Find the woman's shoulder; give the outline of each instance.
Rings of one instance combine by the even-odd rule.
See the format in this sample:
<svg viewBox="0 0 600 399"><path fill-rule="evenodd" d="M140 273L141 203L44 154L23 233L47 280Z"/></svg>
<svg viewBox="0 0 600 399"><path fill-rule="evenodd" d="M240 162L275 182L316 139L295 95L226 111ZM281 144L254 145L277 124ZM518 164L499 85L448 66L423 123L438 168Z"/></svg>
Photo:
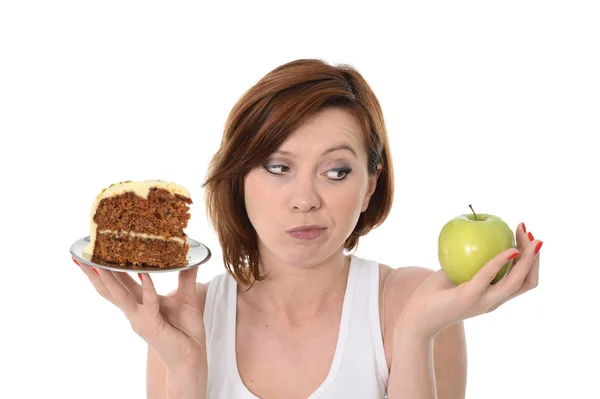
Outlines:
<svg viewBox="0 0 600 399"><path fill-rule="evenodd" d="M380 293L384 292L389 290L391 294L396 293L400 290L404 292L408 291L413 291L428 277L434 272L434 270L426 267L418 266L404 266L396 267L380 262L375 259L358 257L358 259L362 260L362 264L368 265L372 267L378 266L379 270Z"/></svg>
<svg viewBox="0 0 600 399"><path fill-rule="evenodd" d="M407 266L393 267L379 262L379 268L380 306L382 311L383 323L385 329L392 328L410 298L423 281L429 277L435 271L429 268L418 266Z"/></svg>
<svg viewBox="0 0 600 399"><path fill-rule="evenodd" d="M432 274L435 270L420 266L407 266L393 267L379 262L379 271L381 291L386 295L398 296L399 295L411 295L422 282Z"/></svg>

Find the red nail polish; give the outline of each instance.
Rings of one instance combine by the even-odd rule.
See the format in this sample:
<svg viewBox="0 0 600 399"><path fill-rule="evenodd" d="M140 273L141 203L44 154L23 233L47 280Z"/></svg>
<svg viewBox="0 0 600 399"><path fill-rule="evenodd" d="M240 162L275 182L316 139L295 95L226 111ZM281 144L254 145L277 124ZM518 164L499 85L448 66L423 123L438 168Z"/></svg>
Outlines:
<svg viewBox="0 0 600 399"><path fill-rule="evenodd" d="M81 266L73 257L72 259L74 262L75 263L79 266Z"/></svg>
<svg viewBox="0 0 600 399"><path fill-rule="evenodd" d="M528 232L530 233L526 233L528 234L528 238L531 240L529 241L533 241L534 239L534 238L531 232Z"/></svg>
<svg viewBox="0 0 600 399"><path fill-rule="evenodd" d="M138 273L138 276L141 282L142 281L143 282L141 273Z"/></svg>
<svg viewBox="0 0 600 399"><path fill-rule="evenodd" d="M510 258L507 259L511 260L515 258L519 255L519 252L517 252L515 253L508 257Z"/></svg>
<svg viewBox="0 0 600 399"><path fill-rule="evenodd" d="M93 271L98 275L99 275L99 272L95 269L97 268L92 268Z"/></svg>
<svg viewBox="0 0 600 399"><path fill-rule="evenodd" d="M543 244L543 243L541 240L537 245L535 249L535 254L539 254L538 253L540 250Z"/></svg>
<svg viewBox="0 0 600 399"><path fill-rule="evenodd" d="M522 228L524 233L527 233L525 224L523 222L522 224Z"/></svg>

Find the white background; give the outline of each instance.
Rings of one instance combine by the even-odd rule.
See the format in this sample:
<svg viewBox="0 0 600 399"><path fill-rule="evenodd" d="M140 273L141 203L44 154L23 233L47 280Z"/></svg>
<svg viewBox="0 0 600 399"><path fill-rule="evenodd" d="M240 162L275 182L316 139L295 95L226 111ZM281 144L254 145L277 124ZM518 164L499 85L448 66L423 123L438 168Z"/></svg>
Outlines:
<svg viewBox="0 0 600 399"><path fill-rule="evenodd" d="M397 187L393 210L386 223L361 241L357 255L395 266L418 265L438 269L437 234L446 221L473 208L502 217L514 229L521 220L542 241L540 287L487 315L466 321L469 352L468 398L509 398L590 397L597 393L599 345L598 257L598 134L600 130L600 14L596 1L503 1L406 2L394 6L368 2L225 2L208 6L199 2L113 1L5 1L0 6L1 253L0 296L0 398L144 398L146 345L135 335L121 312L97 295L90 283L70 258L69 248L76 239L89 234L89 208L96 194L111 183L124 180L169 179L187 187L194 201L188 234L210 246L214 258L199 270L199 280L203 282L224 271L217 239L204 214L202 183L210 157L216 151L228 112L245 90L277 65L302 57L354 65L371 85L382 105L392 147ZM154 278L161 294L175 288L176 274L164 274Z"/></svg>

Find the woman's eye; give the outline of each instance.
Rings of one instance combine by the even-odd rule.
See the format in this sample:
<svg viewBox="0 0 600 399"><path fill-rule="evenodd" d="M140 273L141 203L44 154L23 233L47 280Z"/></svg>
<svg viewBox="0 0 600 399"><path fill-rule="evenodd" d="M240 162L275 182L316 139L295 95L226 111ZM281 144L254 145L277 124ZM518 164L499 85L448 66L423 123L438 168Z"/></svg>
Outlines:
<svg viewBox="0 0 600 399"><path fill-rule="evenodd" d="M351 168L335 168L328 171L326 173L327 178L331 180L340 181L345 179L351 171ZM275 175L282 175L290 171L290 169L288 166L280 164L266 164L262 167L268 172Z"/></svg>
<svg viewBox="0 0 600 399"><path fill-rule="evenodd" d="M266 171L276 175L282 174L288 171L289 171L289 167L285 166L286 165L268 164L263 165L263 166Z"/></svg>
<svg viewBox="0 0 600 399"><path fill-rule="evenodd" d="M327 177L332 180L342 180L346 178L351 171L351 169L347 168L334 168L336 169L332 169L327 172Z"/></svg>

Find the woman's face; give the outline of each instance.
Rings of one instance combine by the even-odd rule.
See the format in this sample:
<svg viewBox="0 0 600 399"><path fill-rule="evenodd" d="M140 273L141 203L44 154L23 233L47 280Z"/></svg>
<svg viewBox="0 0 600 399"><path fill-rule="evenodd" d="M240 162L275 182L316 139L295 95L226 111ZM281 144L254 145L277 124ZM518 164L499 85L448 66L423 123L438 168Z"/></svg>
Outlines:
<svg viewBox="0 0 600 399"><path fill-rule="evenodd" d="M249 218L258 235L258 245L261 256L273 262L283 262L299 267L304 267L322 262L339 250L356 225L361 212L366 210L371 196L375 189L376 177L369 176L367 169L367 154L362 133L355 117L347 111L335 108L330 108L322 111L295 131L268 160L265 164L251 171L245 179L245 204Z"/></svg>

